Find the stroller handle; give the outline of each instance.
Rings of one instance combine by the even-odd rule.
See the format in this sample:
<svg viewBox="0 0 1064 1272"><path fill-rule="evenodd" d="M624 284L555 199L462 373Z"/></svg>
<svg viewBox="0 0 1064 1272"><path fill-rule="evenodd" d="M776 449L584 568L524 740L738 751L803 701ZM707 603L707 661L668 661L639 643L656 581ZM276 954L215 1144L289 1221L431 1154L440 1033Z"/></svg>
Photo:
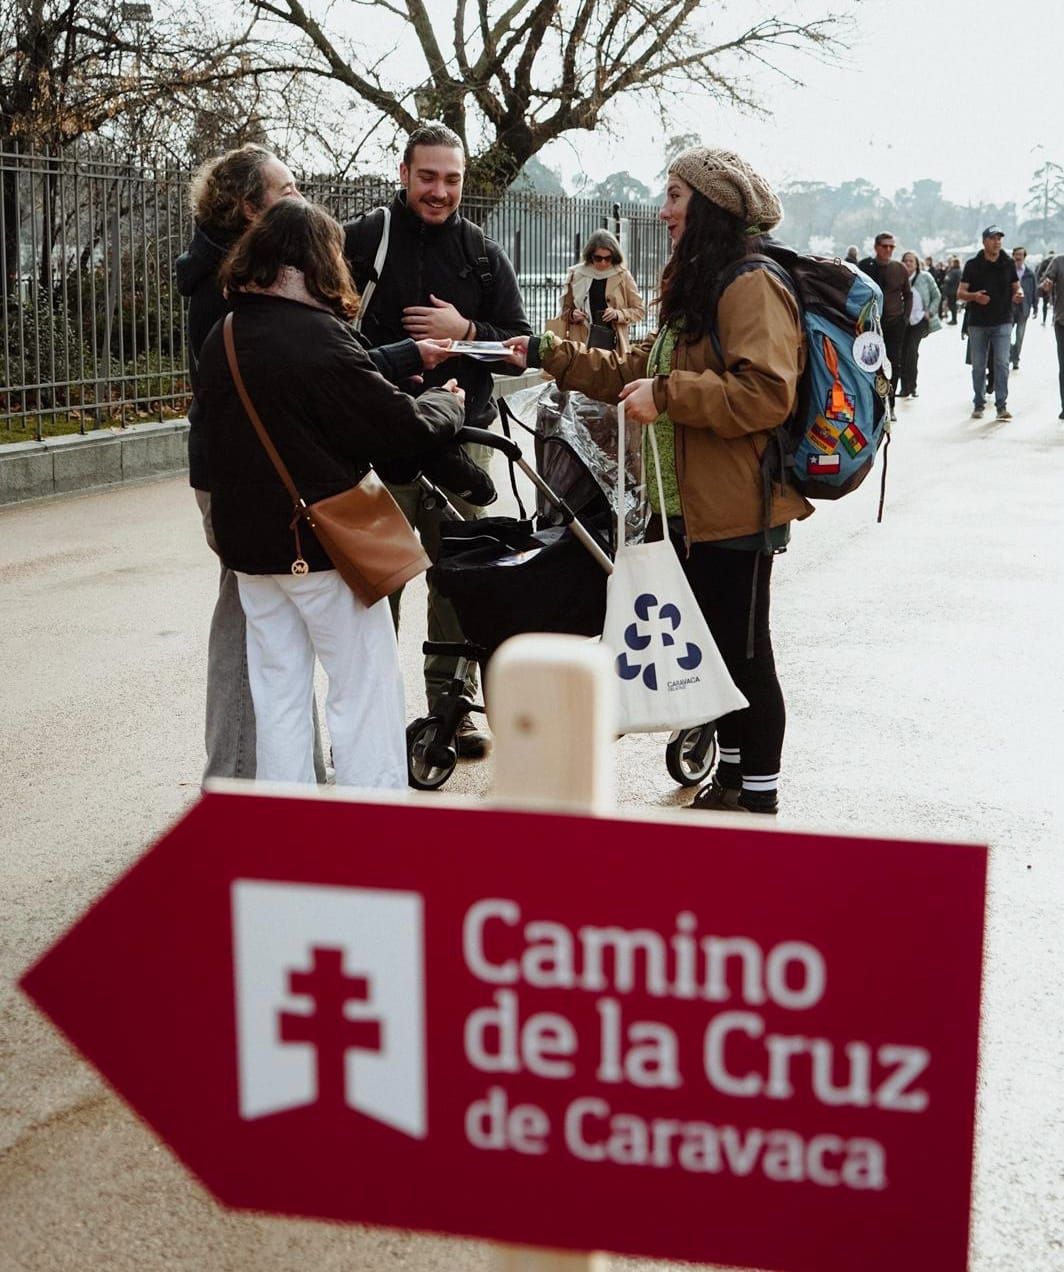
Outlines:
<svg viewBox="0 0 1064 1272"><path fill-rule="evenodd" d="M464 426L457 431L456 441L460 443L476 443L504 453L511 462L518 463L522 458L521 450L514 440L500 435L485 429Z"/></svg>

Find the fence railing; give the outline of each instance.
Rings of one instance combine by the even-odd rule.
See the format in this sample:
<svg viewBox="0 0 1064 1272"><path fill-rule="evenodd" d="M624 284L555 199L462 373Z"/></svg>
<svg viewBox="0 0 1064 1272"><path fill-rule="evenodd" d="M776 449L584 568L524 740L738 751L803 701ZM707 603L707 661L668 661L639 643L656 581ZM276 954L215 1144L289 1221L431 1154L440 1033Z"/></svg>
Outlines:
<svg viewBox="0 0 1064 1272"><path fill-rule="evenodd" d="M174 263L189 241L193 225L187 202L189 171L178 168L143 168L78 156L53 157L0 149L0 317L4 331L0 354L0 443L183 415L189 403L184 303L174 284ZM557 312L567 269L593 229L620 227L628 264L644 296L651 296L669 249L655 210L642 205L511 192L500 200L467 189L462 211L480 222L514 262L531 323L537 330ZM300 187L343 221L391 199L395 186L379 180L342 180L308 175Z"/></svg>

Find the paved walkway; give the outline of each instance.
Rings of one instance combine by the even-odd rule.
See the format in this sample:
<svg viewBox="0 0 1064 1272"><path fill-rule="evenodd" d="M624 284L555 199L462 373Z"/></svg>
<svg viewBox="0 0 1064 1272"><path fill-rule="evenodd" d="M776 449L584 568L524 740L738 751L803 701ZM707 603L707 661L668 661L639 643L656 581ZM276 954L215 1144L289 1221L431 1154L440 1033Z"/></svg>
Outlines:
<svg viewBox="0 0 1064 1272"><path fill-rule="evenodd" d="M973 1261L975 1272L1058 1272L1064 1264L1064 992L1064 868L1057 811L1064 696L1059 669L1064 607L1059 545L1064 539L1064 424L1058 423L1053 332L1035 326L1009 401L1017 417L1010 425L968 420L969 390L956 328L925 341L921 399L901 405L891 452L886 521L875 525L876 482L798 527L792 551L778 561L774 625L789 714L781 824L989 841L993 845ZM18 973L195 797L201 761L202 675L215 572L184 480L0 512L3 791L0 810L4 847L0 901L0 1269L192 1272L218 1268L262 1272L463 1269L485 1266L484 1246L228 1214L219 1209L11 989ZM666 807L681 799L664 770L660 736L617 743L619 804ZM420 594L408 598L402 643L410 716L419 713ZM447 790L477 796L490 787L491 763L461 766Z"/></svg>

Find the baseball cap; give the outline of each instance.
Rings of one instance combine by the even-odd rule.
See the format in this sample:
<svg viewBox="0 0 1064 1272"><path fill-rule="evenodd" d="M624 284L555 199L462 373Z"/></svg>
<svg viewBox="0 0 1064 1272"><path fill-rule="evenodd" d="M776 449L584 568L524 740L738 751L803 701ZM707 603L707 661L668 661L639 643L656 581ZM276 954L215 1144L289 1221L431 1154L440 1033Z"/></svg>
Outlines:
<svg viewBox="0 0 1064 1272"><path fill-rule="evenodd" d="M984 229L982 233L983 238L998 236L999 237L1004 237L1004 232L1002 228L995 224L992 224Z"/></svg>

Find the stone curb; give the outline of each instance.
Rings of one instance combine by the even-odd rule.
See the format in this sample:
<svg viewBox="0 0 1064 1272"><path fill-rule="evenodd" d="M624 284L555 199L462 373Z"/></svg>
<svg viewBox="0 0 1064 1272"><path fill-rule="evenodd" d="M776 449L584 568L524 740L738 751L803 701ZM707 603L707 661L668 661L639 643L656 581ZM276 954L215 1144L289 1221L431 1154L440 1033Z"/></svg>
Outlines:
<svg viewBox="0 0 1064 1272"><path fill-rule="evenodd" d="M139 424L123 429L105 429L89 433L0 446L0 506L118 485L186 471L188 419L177 420Z"/></svg>

